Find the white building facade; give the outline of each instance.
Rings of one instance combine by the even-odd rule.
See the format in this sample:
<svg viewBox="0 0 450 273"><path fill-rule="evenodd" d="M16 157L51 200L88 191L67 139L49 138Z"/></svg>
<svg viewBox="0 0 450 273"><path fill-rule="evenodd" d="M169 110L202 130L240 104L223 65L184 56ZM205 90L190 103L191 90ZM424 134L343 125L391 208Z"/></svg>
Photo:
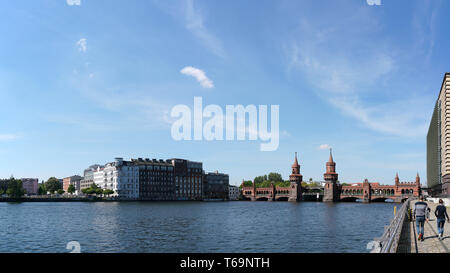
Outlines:
<svg viewBox="0 0 450 273"><path fill-rule="evenodd" d="M239 187L233 185L229 185L229 199L230 201L234 201L239 200L240 191Z"/></svg>
<svg viewBox="0 0 450 273"><path fill-rule="evenodd" d="M98 168L94 173L94 183L98 186L103 189L109 189L114 191L114 194L110 195L116 197L120 199L129 200L137 200L139 197L139 167L135 165L128 161L125 161L121 158L116 158L114 162L106 164L103 168Z"/></svg>

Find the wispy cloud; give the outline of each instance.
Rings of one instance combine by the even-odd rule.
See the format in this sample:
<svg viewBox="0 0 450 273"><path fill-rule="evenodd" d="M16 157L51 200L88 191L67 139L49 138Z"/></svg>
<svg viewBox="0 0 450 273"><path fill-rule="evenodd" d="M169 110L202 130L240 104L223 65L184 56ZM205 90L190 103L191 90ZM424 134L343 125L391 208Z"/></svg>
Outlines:
<svg viewBox="0 0 450 273"><path fill-rule="evenodd" d="M75 5L80 6L81 4L81 0L66 0L66 3L71 6Z"/></svg>
<svg viewBox="0 0 450 273"><path fill-rule="evenodd" d="M80 51L84 53L87 51L87 39L85 38L81 38L76 44L79 50Z"/></svg>
<svg viewBox="0 0 450 273"><path fill-rule="evenodd" d="M377 5L377 6L381 5L381 0L366 0L367 4L373 6L373 5Z"/></svg>
<svg viewBox="0 0 450 273"><path fill-rule="evenodd" d="M204 19L202 14L199 9L195 8L194 0L186 0L185 17L185 27L195 35L203 44L207 48L212 52L218 56L223 57L226 55L221 44L221 41L214 36L204 25Z"/></svg>
<svg viewBox="0 0 450 273"><path fill-rule="evenodd" d="M321 150L329 149L332 147L328 144L323 144L319 146L320 151Z"/></svg>
<svg viewBox="0 0 450 273"><path fill-rule="evenodd" d="M17 135L11 134L0 134L0 141L10 141L15 140L19 137Z"/></svg>
<svg viewBox="0 0 450 273"><path fill-rule="evenodd" d="M378 35L383 26L375 17L366 15L367 11L359 10L354 15L325 26L316 24L311 20L303 18L295 38L287 48L289 68L299 70L313 86L317 88L317 95L331 105L342 111L342 113L357 120L366 127L379 132L400 136L422 136L426 133L427 121L421 113L420 109L425 111L423 103L424 98L411 96L397 100L383 96L388 93L389 85L385 83L395 75L400 65L398 62L396 53L400 50L393 45L383 35ZM392 90L392 92L399 92L402 90Z"/></svg>
<svg viewBox="0 0 450 273"><path fill-rule="evenodd" d="M212 88L214 87L213 83L206 75L203 70L190 66L185 66L180 72L185 75L188 75L196 78L199 83L200 83L202 87L207 88Z"/></svg>
<svg viewBox="0 0 450 273"><path fill-rule="evenodd" d="M423 52L426 56L427 63L429 62L432 55L435 44L436 34L436 21L438 14L441 9L442 1L438 0L434 1L428 1L417 3L413 13L412 24L417 37L415 46L417 47L416 50Z"/></svg>

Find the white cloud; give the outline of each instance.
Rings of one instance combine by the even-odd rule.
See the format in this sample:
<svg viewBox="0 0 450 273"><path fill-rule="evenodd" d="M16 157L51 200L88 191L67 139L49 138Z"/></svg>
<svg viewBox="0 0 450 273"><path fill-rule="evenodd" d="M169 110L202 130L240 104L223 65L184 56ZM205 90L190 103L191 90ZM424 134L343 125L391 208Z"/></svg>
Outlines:
<svg viewBox="0 0 450 273"><path fill-rule="evenodd" d="M328 144L323 144L319 146L319 149L323 150L328 149L330 149L332 147Z"/></svg>
<svg viewBox="0 0 450 273"><path fill-rule="evenodd" d="M18 137L17 135L7 134L0 134L0 141L11 141L17 139Z"/></svg>
<svg viewBox="0 0 450 273"><path fill-rule="evenodd" d="M366 0L367 4L372 6L373 5L381 5L381 0Z"/></svg>
<svg viewBox="0 0 450 273"><path fill-rule="evenodd" d="M204 71L201 70L197 68L190 66L186 66L188 67L185 67L180 71L182 74L191 76L195 77L202 87L207 88L213 88L214 86L212 81L205 75Z"/></svg>
<svg viewBox="0 0 450 273"><path fill-rule="evenodd" d="M87 51L87 39L85 38L81 38L76 44L78 47L79 51L83 52L83 53Z"/></svg>
<svg viewBox="0 0 450 273"><path fill-rule="evenodd" d="M81 4L81 0L66 0L67 4L71 6L75 5L80 6Z"/></svg>

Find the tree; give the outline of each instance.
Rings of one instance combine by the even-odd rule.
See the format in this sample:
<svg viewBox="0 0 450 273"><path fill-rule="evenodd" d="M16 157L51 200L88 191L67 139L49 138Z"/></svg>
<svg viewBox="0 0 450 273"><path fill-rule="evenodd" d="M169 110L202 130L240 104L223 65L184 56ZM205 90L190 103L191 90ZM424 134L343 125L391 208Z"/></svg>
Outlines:
<svg viewBox="0 0 450 273"><path fill-rule="evenodd" d="M76 190L74 185L72 184L70 184L67 190L68 193L73 194Z"/></svg>
<svg viewBox="0 0 450 273"><path fill-rule="evenodd" d="M46 190L50 192L50 193L54 193L56 191L63 188L60 182L57 178L53 177L52 177L48 179L46 183L45 181L45 186Z"/></svg>
<svg viewBox="0 0 450 273"><path fill-rule="evenodd" d="M6 191L6 195L7 193L9 197L17 198L23 196L25 192L23 188L22 182L21 180L17 180L12 177L11 177L8 183L8 187Z"/></svg>
<svg viewBox="0 0 450 273"><path fill-rule="evenodd" d="M114 190L106 189L103 191L103 195L104 194L108 196L112 194L114 194Z"/></svg>
<svg viewBox="0 0 450 273"><path fill-rule="evenodd" d="M58 189L57 192L59 194L63 194L65 191L62 189Z"/></svg>
<svg viewBox="0 0 450 273"><path fill-rule="evenodd" d="M249 180L248 181L244 181L242 186L242 183L239 187L242 189L243 184L245 187L251 187L253 184L253 182Z"/></svg>
<svg viewBox="0 0 450 273"><path fill-rule="evenodd" d="M39 195L46 195L47 191L45 187L45 185L46 184L42 183L40 185L39 183L38 194Z"/></svg>
<svg viewBox="0 0 450 273"><path fill-rule="evenodd" d="M257 184L261 183L265 180L263 176L258 176L254 178L254 182Z"/></svg>
<svg viewBox="0 0 450 273"><path fill-rule="evenodd" d="M274 182L283 182L283 180L281 174L272 172L268 174L268 180Z"/></svg>
<svg viewBox="0 0 450 273"><path fill-rule="evenodd" d="M97 188L96 190L95 188L95 193L99 195L103 194L103 189L99 188Z"/></svg>

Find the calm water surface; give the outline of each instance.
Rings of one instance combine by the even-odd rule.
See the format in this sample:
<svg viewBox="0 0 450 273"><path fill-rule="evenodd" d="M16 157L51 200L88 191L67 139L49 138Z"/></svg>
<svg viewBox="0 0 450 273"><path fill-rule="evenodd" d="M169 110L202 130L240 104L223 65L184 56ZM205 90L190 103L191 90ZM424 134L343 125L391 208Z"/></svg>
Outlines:
<svg viewBox="0 0 450 273"><path fill-rule="evenodd" d="M316 202L289 203L285 202L192 202L146 203L142 202L120 203L75 203L0 203L0 252L68 252L66 246L69 241L78 241L81 246L81 252L313 252L367 252L366 244L374 238L382 235L384 228L393 216L393 207L400 204L386 203L343 203L331 204Z"/></svg>

